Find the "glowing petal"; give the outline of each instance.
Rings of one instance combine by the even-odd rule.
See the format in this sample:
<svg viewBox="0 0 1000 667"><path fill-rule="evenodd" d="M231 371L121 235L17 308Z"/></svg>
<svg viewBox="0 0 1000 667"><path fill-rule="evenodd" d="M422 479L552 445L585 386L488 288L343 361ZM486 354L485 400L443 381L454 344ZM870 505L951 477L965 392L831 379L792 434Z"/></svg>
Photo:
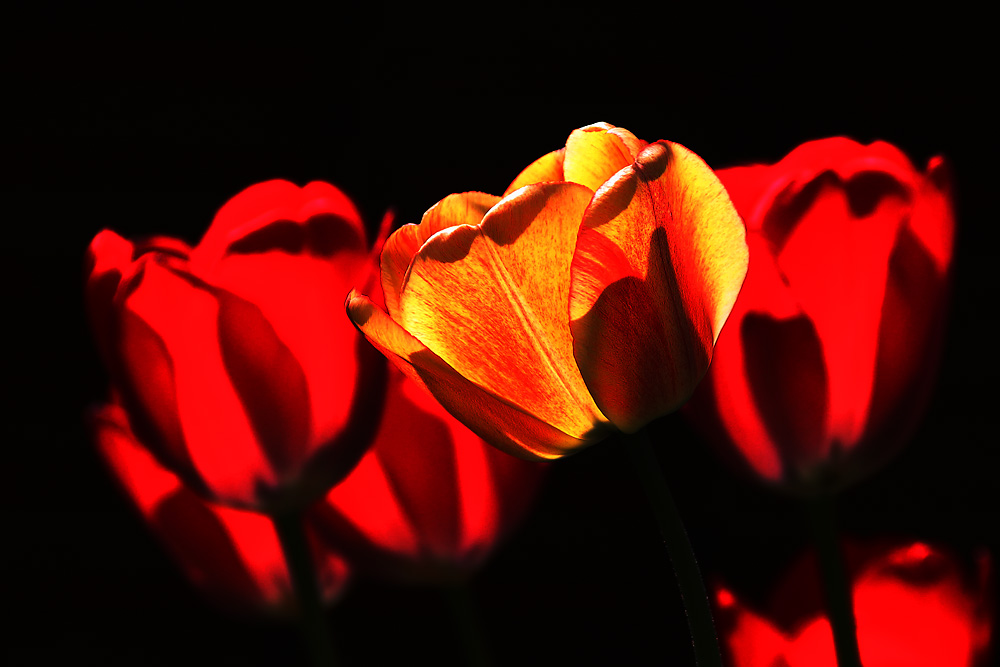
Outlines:
<svg viewBox="0 0 1000 667"><path fill-rule="evenodd" d="M192 254L192 262L201 267L208 267L230 249L231 244L277 223L288 222L304 222L316 216L330 216L340 219L350 231L337 239L337 245L353 247L363 254L367 246L365 229L357 210L351 201L336 187L322 182L312 182L301 188L287 181L273 180L251 186L232 198L218 211L211 225Z"/></svg>
<svg viewBox="0 0 1000 667"><path fill-rule="evenodd" d="M593 191L597 190L618 171L632 164L644 144L628 131L603 123L598 123L573 131L567 141L563 166L564 180L571 182L581 184Z"/></svg>
<svg viewBox="0 0 1000 667"><path fill-rule="evenodd" d="M448 195L428 210L418 225L405 225L391 235L383 247L381 258L381 282L387 310L391 316L398 317L400 292L409 266L418 251L429 238L441 230L460 225L478 225L486 214L501 198L477 191Z"/></svg>
<svg viewBox="0 0 1000 667"><path fill-rule="evenodd" d="M699 157L679 145L661 141L644 148L632 166L620 172L596 194L586 213L573 262L570 312L576 359L598 406L618 428L630 433L656 417L677 409L689 396L708 367L714 343L735 302L747 270L748 256L744 226L718 178Z"/></svg>
<svg viewBox="0 0 1000 667"><path fill-rule="evenodd" d="M582 442L494 395L465 378L373 304L371 300L352 291L347 300L348 315L366 338L410 377L428 389L452 414L480 436L509 454L525 458L549 459L559 457L581 446Z"/></svg>
<svg viewBox="0 0 1000 667"><path fill-rule="evenodd" d="M563 170L565 148L550 152L534 161L519 174L505 191L503 197L521 188L528 185L545 182L556 182L565 180Z"/></svg>
<svg viewBox="0 0 1000 667"><path fill-rule="evenodd" d="M596 424L605 422L577 370L567 319L569 273L577 230L591 192L575 183L529 185L501 201L487 215L479 227L456 227L434 236L420 249L412 264L400 298L400 324L465 378L574 438L585 439Z"/></svg>

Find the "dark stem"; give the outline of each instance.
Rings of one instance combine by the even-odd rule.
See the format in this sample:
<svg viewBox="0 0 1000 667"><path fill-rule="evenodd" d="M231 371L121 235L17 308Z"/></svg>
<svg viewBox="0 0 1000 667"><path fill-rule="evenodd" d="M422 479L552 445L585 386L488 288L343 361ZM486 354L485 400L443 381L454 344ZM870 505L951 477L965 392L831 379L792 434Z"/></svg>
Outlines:
<svg viewBox="0 0 1000 667"><path fill-rule="evenodd" d="M850 585L837 539L834 496L820 495L807 501L810 526L818 554L828 614L832 628L838 667L861 667L856 628Z"/></svg>
<svg viewBox="0 0 1000 667"><path fill-rule="evenodd" d="M722 667L722 661L708 598L696 559L681 519L645 430L643 429L625 440L625 445L645 493L653 510L670 559L672 563L686 613L697 665L701 667Z"/></svg>
<svg viewBox="0 0 1000 667"><path fill-rule="evenodd" d="M461 637L468 665L475 667L491 667L493 662L487 649L477 608L468 585L465 581L446 585L446 592L454 620Z"/></svg>
<svg viewBox="0 0 1000 667"><path fill-rule="evenodd" d="M297 512L272 516L273 521L287 565L298 609L300 628L312 659L312 664L318 667L329 667L336 664L335 654L329 633L320 596L319 588L313 561L304 528L303 516Z"/></svg>

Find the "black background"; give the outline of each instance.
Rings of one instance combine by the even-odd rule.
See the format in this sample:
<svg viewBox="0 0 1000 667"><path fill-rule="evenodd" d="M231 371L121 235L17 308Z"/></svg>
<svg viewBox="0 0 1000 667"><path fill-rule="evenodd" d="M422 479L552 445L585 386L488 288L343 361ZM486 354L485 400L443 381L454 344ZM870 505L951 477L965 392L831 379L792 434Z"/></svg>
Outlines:
<svg viewBox="0 0 1000 667"><path fill-rule="evenodd" d="M931 14L818 4L736 10L659 5L653 10L618 2L602 9L559 9L546 5L397 10L368 2L363 10L335 8L183 15L37 6L9 14L4 21L0 163L5 345L0 523L5 621L0 646L4 663L296 665L302 658L294 631L279 624L234 617L205 604L177 571L103 467L86 432L82 416L106 391L106 380L84 323L81 258L91 237L105 226L127 237L163 232L195 243L219 206L249 184L272 178L334 182L356 202L371 227L390 206L400 223L417 222L422 211L450 192L501 191L525 164L562 144L571 129L600 120L628 128L641 138L681 141L716 167L775 161L803 141L837 134L898 144L921 168L932 155L944 154L954 166L959 217L953 303L940 379L918 434L894 463L842 496L843 532L858 537L918 538L946 545L963 557L998 546L993 479L996 473L994 313L995 139L985 90L996 85L983 20L948 2ZM679 596L650 514L620 447L610 441L555 464L534 512L471 583L498 664L692 664ZM725 580L751 598L761 597L806 541L797 506L731 475L675 416L653 426L663 464L709 581ZM330 614L346 665L408 662L425 656L440 664L460 664L461 656L443 597L433 589L407 589L361 580Z"/></svg>

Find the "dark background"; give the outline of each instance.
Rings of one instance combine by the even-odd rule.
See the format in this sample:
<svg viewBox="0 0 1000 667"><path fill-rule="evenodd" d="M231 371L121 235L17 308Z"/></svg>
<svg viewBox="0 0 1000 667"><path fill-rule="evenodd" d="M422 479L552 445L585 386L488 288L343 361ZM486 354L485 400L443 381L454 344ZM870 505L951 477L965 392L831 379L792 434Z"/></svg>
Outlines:
<svg viewBox="0 0 1000 667"><path fill-rule="evenodd" d="M82 258L90 238L105 226L127 237L161 232L196 242L219 206L249 184L272 178L334 182L355 201L372 227L391 206L399 223L416 222L425 209L449 193L475 189L498 193L533 158L561 146L571 129L600 120L628 128L641 138L681 141L716 167L777 160L803 141L839 134L897 144L920 166L941 153L954 165L959 220L953 301L940 380L917 435L893 464L842 496L842 523L846 535L915 538L941 543L967 559L982 547L999 554L993 479L999 467L995 436L994 249L987 230L996 224L993 122L983 89L994 86L983 21L949 2L931 14L841 6L701 11L663 4L653 11L618 2L602 9L559 10L546 5L395 10L370 2L363 10L305 9L252 18L257 30L243 29L246 13L177 15L38 6L8 14L3 28L0 175L5 325L1 522L5 621L0 637L4 663L290 665L302 658L294 631L279 624L236 618L206 605L169 560L99 461L82 420L87 408L103 398L107 383L83 319ZM471 583L498 664L693 664L676 587L649 511L620 447L610 441L555 464L534 512ZM760 599L806 541L796 505L751 485L724 469L678 417L654 425L662 461L707 576ZM425 656L442 665L462 660L443 598L436 590L400 588L361 580L330 614L347 665L407 662ZM170 37L147 36L150 27Z"/></svg>

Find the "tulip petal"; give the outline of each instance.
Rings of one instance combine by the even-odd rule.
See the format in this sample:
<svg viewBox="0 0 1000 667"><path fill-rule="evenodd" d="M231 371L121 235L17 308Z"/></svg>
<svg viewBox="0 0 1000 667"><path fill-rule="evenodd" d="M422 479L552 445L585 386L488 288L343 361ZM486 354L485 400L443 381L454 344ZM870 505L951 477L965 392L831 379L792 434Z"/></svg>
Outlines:
<svg viewBox="0 0 1000 667"><path fill-rule="evenodd" d="M350 246L363 254L367 246L365 229L357 210L351 201L336 187L322 182L312 182L301 188L287 181L273 180L251 186L232 198L218 211L211 225L192 254L192 261L199 267L210 266L227 252L235 242L247 243L243 239L277 223L286 222L301 223L318 216L332 217L341 220L348 230L336 235L325 235L328 244L334 238L340 247ZM272 229L263 236L271 243L281 240L283 230L280 224L276 230Z"/></svg>
<svg viewBox="0 0 1000 667"><path fill-rule="evenodd" d="M214 290L218 302L218 335L223 363L266 457L279 476L294 474L306 458L310 443L311 427L310 395L305 376L301 367L256 306L223 290Z"/></svg>
<svg viewBox="0 0 1000 667"><path fill-rule="evenodd" d="M134 250L130 242L110 230L102 230L91 242L87 250L86 263L86 304L90 323L94 332L98 347L106 366L110 366L114 353L115 328L117 319L113 305L115 295L123 278L132 272L132 258Z"/></svg>
<svg viewBox="0 0 1000 667"><path fill-rule="evenodd" d="M795 479L796 474L809 474L810 468L825 460L831 453L825 450L832 444L825 438L828 406L827 373L818 334L812 322L804 316L780 320L750 312L739 324L747 386L759 414L782 461L786 479Z"/></svg>
<svg viewBox="0 0 1000 667"><path fill-rule="evenodd" d="M259 308L262 318L273 330L281 344L289 350L305 376L308 388L308 403L312 416L311 430L305 441L313 445L327 442L347 427L352 418L350 408L363 367L357 355L352 354L356 334L341 310L341 299L361 272L337 264L347 258L343 253L329 259L306 254L291 254L282 250L248 254L227 254L205 277L207 281ZM357 267L365 266L366 254L348 253Z"/></svg>
<svg viewBox="0 0 1000 667"><path fill-rule="evenodd" d="M400 325L468 380L575 438L588 439L593 428L604 421L577 369L567 318L570 267L576 234L591 194L585 187L570 183L527 185L492 208L479 227L456 227L437 234L423 245L412 263L400 296Z"/></svg>
<svg viewBox="0 0 1000 667"><path fill-rule="evenodd" d="M481 192L466 192L447 196L427 211L418 225L405 225L391 235L384 245L381 256L381 283L388 313L393 317L398 317L400 294L407 270L418 251L429 238L439 231L458 225L478 225L486 214L501 198Z"/></svg>
<svg viewBox="0 0 1000 667"><path fill-rule="evenodd" d="M346 304L349 317L368 340L409 377L425 387L452 414L485 440L509 454L523 458L550 459L560 457L584 444L581 440L566 434L516 406L509 403L465 378L365 297L352 291Z"/></svg>
<svg viewBox="0 0 1000 667"><path fill-rule="evenodd" d="M845 182L831 171L803 186L791 189L776 200L763 224L769 238L779 239L773 244L779 271L793 290L803 312L812 320L821 340L829 381L828 440L855 444L860 441L867 418L874 381L878 330L888 278L889 260L902 223L910 206L907 187L882 172L861 171Z"/></svg>
<svg viewBox="0 0 1000 667"><path fill-rule="evenodd" d="M147 260L141 278L124 298L122 306L123 316L122 352L128 390L138 405L126 404L130 414L148 415L157 422L156 432L167 435L173 444L172 453L186 451L195 470L199 471L215 497L237 505L255 497L260 484L271 485L275 482L273 472L258 444L255 433L226 369L218 331L219 302L211 290L200 288L197 281L179 269Z"/></svg>
<svg viewBox="0 0 1000 667"><path fill-rule="evenodd" d="M747 270L748 256L744 226L717 177L700 158L680 145L662 141L644 148L633 165L621 171L596 194L584 217L573 262L570 312L576 359L598 406L618 428L630 433L660 415L676 410L690 395L708 367L715 341L735 302Z"/></svg>
<svg viewBox="0 0 1000 667"><path fill-rule="evenodd" d="M399 373L392 380L397 384L389 393L387 409L395 418L385 420L376 440L373 450L400 505L415 533L422 537L422 542L435 558L447 558L458 550L460 525L459 508L463 506L458 495L455 445L444 422L418 407L403 389L410 387L424 394L424 389L406 381ZM414 434L419 434L417 441Z"/></svg>
<svg viewBox="0 0 1000 667"><path fill-rule="evenodd" d="M565 152L565 147L544 155L533 162L520 173L508 187L503 194L504 197L525 186L537 183L564 181L563 165Z"/></svg>
<svg viewBox="0 0 1000 667"><path fill-rule="evenodd" d="M949 268L953 254L955 223L952 201L952 191L950 169L947 163L940 156L929 160L926 175L921 181L918 195L909 219L909 227L929 253L938 272L944 274Z"/></svg>
<svg viewBox="0 0 1000 667"><path fill-rule="evenodd" d="M628 131L602 122L572 131L567 141L563 165L564 180L586 186L592 191L596 191L618 171L632 164L643 147L643 143Z"/></svg>
<svg viewBox="0 0 1000 667"><path fill-rule="evenodd" d="M818 339L813 329L806 331L802 326L788 323L806 318L776 265L767 242L760 234L749 233L747 241L752 261L739 297L715 345L711 368L688 405L695 411L707 411L696 423L708 429L720 428L711 439L728 441L755 473L768 480L777 482L790 471L789 463L807 463L802 456L788 456L784 450L796 451L795 437L782 439L773 435L764 419L760 402L777 403L770 415L779 431L784 427L779 411L783 407L792 420L802 417L792 403L781 402L781 397L790 398L783 392L773 394L765 388L751 385L750 368L755 363L764 383L769 380L768 364L773 363L772 354L781 354L767 335L755 336L754 325L745 328L744 319L751 318L766 321L792 335L799 332L805 339L812 335L814 340L800 340L797 348L820 351L819 364L790 370L792 377L779 376L773 381L791 386L802 381L795 378L800 371L807 375L817 373L825 380L826 374ZM729 448L720 448L723 456L733 453ZM764 391L759 398L754 398L754 390ZM821 414L825 424L825 405ZM809 451L816 451L816 447L805 447ZM758 357L756 363L750 356Z"/></svg>

